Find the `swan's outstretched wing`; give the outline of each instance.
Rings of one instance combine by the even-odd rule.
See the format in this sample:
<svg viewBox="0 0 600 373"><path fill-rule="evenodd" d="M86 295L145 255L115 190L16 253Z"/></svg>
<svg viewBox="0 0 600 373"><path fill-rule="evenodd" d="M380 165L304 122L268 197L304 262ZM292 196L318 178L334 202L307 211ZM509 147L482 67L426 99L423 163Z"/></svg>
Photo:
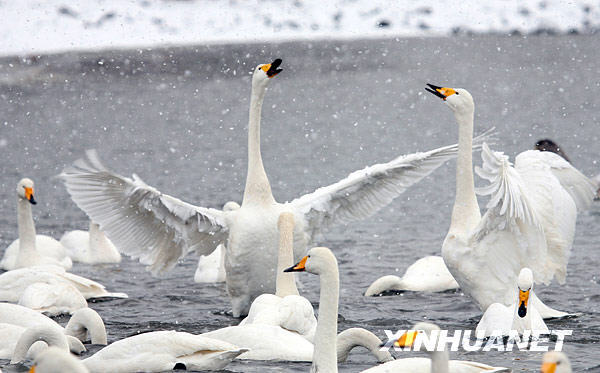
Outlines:
<svg viewBox="0 0 600 373"><path fill-rule="evenodd" d="M457 144L423 152L401 156L387 163L373 165L352 173L344 179L331 185L317 189L314 193L307 194L290 202L295 211L298 211L305 222L305 231L311 241L316 234L334 223L344 223L365 218L375 213L401 194L408 188L428 175L448 160L456 156L458 148ZM473 139L476 148L486 138L491 135L491 130Z"/></svg>
<svg viewBox="0 0 600 373"><path fill-rule="evenodd" d="M491 151L485 143L482 152L483 168L475 168L478 175L490 182L489 186L477 189L479 194L490 195L490 200L487 206L488 210L469 239L469 245L473 250L473 255L469 260L476 262L481 269L488 283L497 285L493 290L495 299L505 304L510 304L514 297L513 285L521 268L528 267L532 269L536 282L548 283L555 275L560 282L564 280L572 237L567 233L574 229L576 213L575 204L544 162L525 162L521 158L518 167L513 167L503 153ZM560 228L560 224L573 226Z"/></svg>
<svg viewBox="0 0 600 373"><path fill-rule="evenodd" d="M221 210L197 207L165 194L146 184L134 174L132 179L120 176L109 171L101 164L95 151L88 151L86 158L76 161L73 166L66 169L61 175L73 200L93 221L97 222L110 239L122 252L140 259L142 263L150 266L150 270L155 273L170 269L174 266L177 260L194 249L201 255L210 254L218 244L226 239L227 230Z"/></svg>

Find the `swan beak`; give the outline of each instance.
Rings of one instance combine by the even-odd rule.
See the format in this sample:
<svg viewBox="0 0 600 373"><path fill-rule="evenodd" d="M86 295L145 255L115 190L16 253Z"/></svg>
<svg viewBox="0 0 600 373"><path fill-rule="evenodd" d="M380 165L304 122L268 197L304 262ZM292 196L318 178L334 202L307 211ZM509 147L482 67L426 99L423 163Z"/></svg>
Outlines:
<svg viewBox="0 0 600 373"><path fill-rule="evenodd" d="M29 373L35 373L35 365L31 367L29 371Z"/></svg>
<svg viewBox="0 0 600 373"><path fill-rule="evenodd" d="M530 290L524 291L523 292L520 288L519 291L519 301L518 316L522 318L526 316L527 312L527 307L529 296Z"/></svg>
<svg viewBox="0 0 600 373"><path fill-rule="evenodd" d="M278 74L283 70L278 67L282 64L282 60L278 58L279 59L276 59L270 64L263 65L261 68L267 75L270 79Z"/></svg>
<svg viewBox="0 0 600 373"><path fill-rule="evenodd" d="M445 87L441 87L430 84L427 84L429 88L425 88L425 90L441 98L445 101L447 97L448 97L456 93L455 89Z"/></svg>
<svg viewBox="0 0 600 373"><path fill-rule="evenodd" d="M416 337L418 333L418 331L409 331L405 333L395 342L394 343L394 347L411 347L413 344Z"/></svg>
<svg viewBox="0 0 600 373"><path fill-rule="evenodd" d="M557 365L556 363L552 363L546 362L547 363L543 363L540 370L541 373L554 373L556 369Z"/></svg>
<svg viewBox="0 0 600 373"><path fill-rule="evenodd" d="M305 271L305 265L308 258L308 256L305 256L296 264L295 265L284 270L284 272L298 272Z"/></svg>
<svg viewBox="0 0 600 373"><path fill-rule="evenodd" d="M34 205L37 203L34 198L33 189L34 188L26 187L25 190L25 196L28 201L32 204Z"/></svg>

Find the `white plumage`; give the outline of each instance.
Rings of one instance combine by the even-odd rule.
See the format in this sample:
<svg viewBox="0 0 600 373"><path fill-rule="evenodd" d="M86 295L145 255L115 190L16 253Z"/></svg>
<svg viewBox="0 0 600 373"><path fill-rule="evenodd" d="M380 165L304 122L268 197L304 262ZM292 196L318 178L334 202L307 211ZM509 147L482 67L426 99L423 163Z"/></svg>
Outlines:
<svg viewBox="0 0 600 373"><path fill-rule="evenodd" d="M387 163L375 165L351 174L346 179L285 204L277 203L273 197L260 154L260 112L268 80L263 68L269 65L260 65L253 75L249 128L248 172L242 207L232 212L194 206L164 194L146 184L135 175L131 179L114 174L103 167L94 152L87 152L87 159L78 161L62 174L68 191L77 205L91 217L122 252L138 258L154 272L171 269L181 257L192 251L208 256L221 242L226 242L225 268L228 294L232 303L233 316L246 315L252 300L262 293L274 291L277 243L277 218L282 211L291 211L296 217L295 242L296 255L302 253L318 232L333 224L364 218L374 213L456 154L456 145L400 157Z"/></svg>
<svg viewBox="0 0 600 373"><path fill-rule="evenodd" d="M61 237L60 242L66 249L70 258L76 262L92 264L109 263L119 263L122 257L116 248L100 230L98 225L90 221L89 227L89 231L76 230L67 232Z"/></svg>
<svg viewBox="0 0 600 373"><path fill-rule="evenodd" d="M442 252L445 263L462 290L473 298L483 311L495 301L509 306L514 300L513 285L521 268L528 267L533 271L535 282L548 282L554 278L564 283L568 258L573 240L577 210L587 207L593 198L594 189L592 182L553 152L526 151L517 156L514 167L502 153L492 151L484 144L482 154L483 166L476 171L481 177L489 181L489 185L480 189L478 193L490 196L485 215L481 217L474 188L472 162L472 143L474 104L471 96L467 90L431 86L445 99L446 104L453 110L459 126L459 148L456 181L456 196L450 228L443 245ZM544 317L550 316L543 312L543 307L538 308Z"/></svg>

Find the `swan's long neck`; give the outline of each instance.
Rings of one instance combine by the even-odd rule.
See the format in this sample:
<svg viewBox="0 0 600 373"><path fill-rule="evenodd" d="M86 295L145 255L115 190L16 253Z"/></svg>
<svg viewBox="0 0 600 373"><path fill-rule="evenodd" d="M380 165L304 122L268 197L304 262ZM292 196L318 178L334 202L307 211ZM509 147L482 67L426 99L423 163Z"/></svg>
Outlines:
<svg viewBox="0 0 600 373"><path fill-rule="evenodd" d="M445 348L444 351L436 351L430 352L431 362L431 373L449 373L449 357L448 352Z"/></svg>
<svg viewBox="0 0 600 373"><path fill-rule="evenodd" d="M381 363L393 360L393 358L388 351L380 351L380 346L382 342L378 337L368 330L361 328L350 328L340 333L337 337L336 346L337 344L337 356L338 362L344 362L347 358L351 350L355 347L361 346L367 348L378 360Z"/></svg>
<svg viewBox="0 0 600 373"><path fill-rule="evenodd" d="M337 373L337 349L336 345L337 333L338 304L339 290L339 275L337 265L333 262L330 267L320 275L320 298L318 320L315 336L315 342L312 367L310 372L322 372Z"/></svg>
<svg viewBox="0 0 600 373"><path fill-rule="evenodd" d="M455 116L459 126L459 144L456 174L456 196L452 214L451 224L449 232L456 234L467 233L476 227L481 219L480 212L475 192L472 159L473 125L473 112L456 112Z"/></svg>
<svg viewBox="0 0 600 373"><path fill-rule="evenodd" d="M105 258L109 258L115 255L107 238L103 232L100 229L99 225L91 221L90 220L89 229L89 238L88 253L91 258L97 258L101 259Z"/></svg>
<svg viewBox="0 0 600 373"><path fill-rule="evenodd" d="M65 334L75 337L83 341L86 339L88 333L92 344L107 345L107 334L103 321L97 312L89 308L83 308L78 310L73 314L65 328Z"/></svg>
<svg viewBox="0 0 600 373"><path fill-rule="evenodd" d="M280 233L278 260L276 283L276 296L283 297L289 295L299 295L299 293L295 281L294 274L290 272L284 272L284 269L293 266L294 262L293 253L293 241L294 221L292 213L282 213L278 225Z"/></svg>
<svg viewBox="0 0 600 373"><path fill-rule="evenodd" d="M10 363L14 364L25 360L28 351L33 344L38 341L44 341L50 346L56 346L66 351L69 351L69 345L66 337L58 328L46 326L34 326L25 330L19 339L14 350Z"/></svg>
<svg viewBox="0 0 600 373"><path fill-rule="evenodd" d="M260 131L261 111L266 89L266 85L258 84L256 88L253 84L250 104L249 121L248 146L248 166L246 183L242 205L249 204L270 204L275 203L271 190L270 184L263 166L260 147Z"/></svg>
<svg viewBox="0 0 600 373"><path fill-rule="evenodd" d="M36 232L32 214L31 206L30 202L23 198L18 197L17 207L18 219L19 249L19 254L26 254L35 252L36 248Z"/></svg>

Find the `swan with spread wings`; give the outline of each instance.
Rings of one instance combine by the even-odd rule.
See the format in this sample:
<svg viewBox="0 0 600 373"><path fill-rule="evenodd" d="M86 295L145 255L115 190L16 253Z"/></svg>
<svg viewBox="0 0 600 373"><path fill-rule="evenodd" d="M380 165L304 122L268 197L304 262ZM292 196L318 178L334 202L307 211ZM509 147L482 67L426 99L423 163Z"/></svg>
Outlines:
<svg viewBox="0 0 600 373"><path fill-rule="evenodd" d="M93 151L88 151L86 159L79 160L71 167L65 169L62 175L68 191L76 204L96 222L121 252L137 258L155 273L171 269L181 257L194 250L200 255L208 255L221 243L225 243L226 252L225 257L226 282L234 317L246 315L253 300L260 294L274 292L276 275L278 242L277 220L282 212L291 212L295 218L294 239L295 254L298 258L317 234L329 226L368 217L388 204L410 186L419 181L445 162L456 156L457 144L425 152L402 156L387 163L374 165L350 174L347 178L287 203L278 203L272 195L270 184L263 166L260 149L260 122L262 105L268 83L280 72L281 59L270 64L260 65L253 71L249 121L247 180L241 208L227 211L195 206L164 194L145 183L135 175L131 178L120 176L106 169Z"/></svg>

